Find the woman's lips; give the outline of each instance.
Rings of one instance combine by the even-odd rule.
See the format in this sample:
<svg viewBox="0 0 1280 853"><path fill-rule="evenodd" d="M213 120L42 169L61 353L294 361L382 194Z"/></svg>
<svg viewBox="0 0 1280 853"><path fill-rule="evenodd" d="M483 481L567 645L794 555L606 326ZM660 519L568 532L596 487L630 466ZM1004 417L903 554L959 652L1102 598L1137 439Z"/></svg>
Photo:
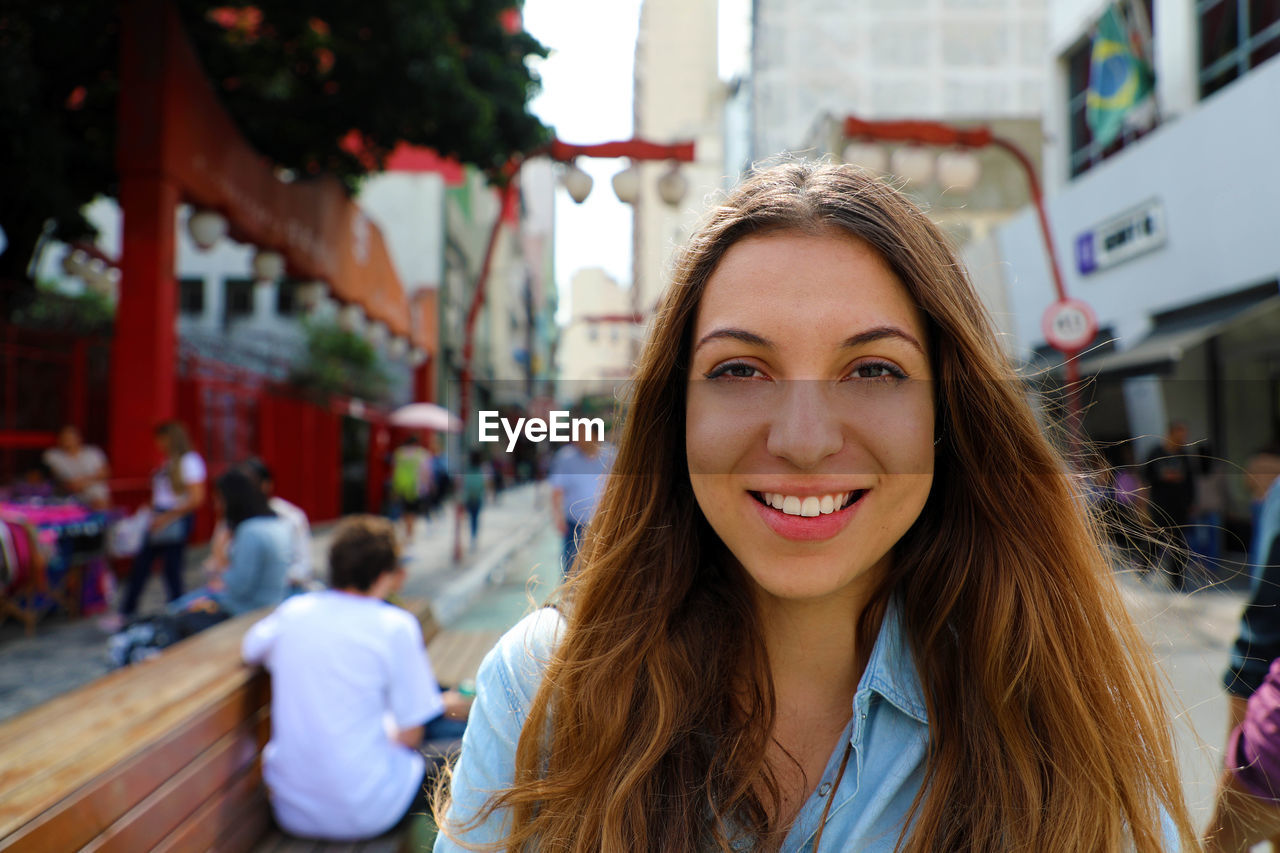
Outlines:
<svg viewBox="0 0 1280 853"><path fill-rule="evenodd" d="M857 490L846 493L834 493L824 496L781 496L773 493L751 492L752 501L765 524L775 533L784 538L797 541L821 541L835 536L847 525L863 501L869 490ZM846 496L842 506L837 509L835 502L842 494Z"/></svg>

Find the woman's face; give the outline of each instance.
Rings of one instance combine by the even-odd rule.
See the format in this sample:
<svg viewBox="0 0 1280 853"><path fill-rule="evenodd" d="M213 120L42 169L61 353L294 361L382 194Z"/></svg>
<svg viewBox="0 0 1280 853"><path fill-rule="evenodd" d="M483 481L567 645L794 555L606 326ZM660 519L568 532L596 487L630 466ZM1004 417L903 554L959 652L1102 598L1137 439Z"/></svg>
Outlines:
<svg viewBox="0 0 1280 853"><path fill-rule="evenodd" d="M934 463L934 411L925 321L896 276L868 244L844 233L780 232L746 238L732 245L708 280L695 320L687 400L686 448L694 496L708 521L762 594L780 599L811 600L839 596L860 607L889 560L892 548L920 514L931 488Z"/></svg>

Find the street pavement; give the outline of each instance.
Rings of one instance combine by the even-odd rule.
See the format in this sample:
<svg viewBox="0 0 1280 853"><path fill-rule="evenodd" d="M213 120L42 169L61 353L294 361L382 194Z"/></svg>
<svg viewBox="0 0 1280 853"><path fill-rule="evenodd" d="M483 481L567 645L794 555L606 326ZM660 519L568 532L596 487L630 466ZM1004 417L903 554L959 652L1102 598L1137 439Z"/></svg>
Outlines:
<svg viewBox="0 0 1280 853"><path fill-rule="evenodd" d="M548 598L559 581L559 538L550 523L546 487L525 486L504 492L496 503L483 510L478 547L456 565L452 559L454 524L452 514L444 514L425 524L420 521L413 541L404 551L410 559L405 595L429 598L440 621L448 627L472 631L503 631ZM1173 593L1158 577L1123 573L1119 578L1121 592L1165 676L1182 776L1193 819L1200 828L1208 821L1226 735L1227 701L1219 683L1246 591L1238 573L1190 594ZM73 622L47 621L38 625L35 638L28 639L12 624L0 628L0 720L106 673L105 636L92 618ZM312 548L321 567L333 527L316 530ZM144 602L144 612L163 606L160 579L154 579ZM200 552L193 550L189 583L197 583Z"/></svg>
<svg viewBox="0 0 1280 853"><path fill-rule="evenodd" d="M469 531L463 526L464 555L460 563L453 560L455 520L452 504L429 521L418 520L412 541L402 545L408 572L403 595L431 600L437 619L448 628L465 615L470 625L499 630L516 623L525 609L515 609L516 594L509 580L510 566L519 561L524 572L519 584L520 595L530 574L545 578L537 600L545 599L558 580L558 556L548 562L550 543L555 537L549 515L550 498L546 486L527 485L506 490L482 510L476 548L470 548ZM53 616L37 624L34 637L26 637L15 622L0 624L0 721L100 677L112 669L106 654L106 631L95 616L73 621ZM336 526L331 524L312 529L313 564L323 578L329 544ZM158 613L166 606L163 585L158 575L150 580L139 606L139 614ZM200 564L208 553L205 547L188 549L185 588L194 589L205 581ZM488 609L485 594L495 595L496 609Z"/></svg>
<svg viewBox="0 0 1280 853"><path fill-rule="evenodd" d="M1194 586L1203 587L1191 594L1175 593L1160 578L1129 573L1120 575L1120 587L1129 611L1151 648L1165 679L1167 708L1174 719L1174 736L1187 802L1196 826L1202 829L1210 819L1216 784L1221 771L1227 733L1228 703L1220 681L1238 628L1240 614L1248 588L1237 568L1225 577L1214 577Z"/></svg>

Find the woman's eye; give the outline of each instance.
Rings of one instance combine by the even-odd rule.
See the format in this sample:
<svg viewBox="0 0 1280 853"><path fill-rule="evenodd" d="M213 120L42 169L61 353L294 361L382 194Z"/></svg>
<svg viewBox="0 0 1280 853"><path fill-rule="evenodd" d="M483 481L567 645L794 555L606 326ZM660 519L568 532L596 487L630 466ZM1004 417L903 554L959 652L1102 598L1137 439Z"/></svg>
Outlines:
<svg viewBox="0 0 1280 853"><path fill-rule="evenodd" d="M856 366L851 374L852 378L873 380L882 379L906 379L906 374L897 366L887 362L870 362Z"/></svg>
<svg viewBox="0 0 1280 853"><path fill-rule="evenodd" d="M750 379L761 374L758 369L747 363L735 362L730 362L717 366L704 375L706 379L714 379L723 377L731 379Z"/></svg>

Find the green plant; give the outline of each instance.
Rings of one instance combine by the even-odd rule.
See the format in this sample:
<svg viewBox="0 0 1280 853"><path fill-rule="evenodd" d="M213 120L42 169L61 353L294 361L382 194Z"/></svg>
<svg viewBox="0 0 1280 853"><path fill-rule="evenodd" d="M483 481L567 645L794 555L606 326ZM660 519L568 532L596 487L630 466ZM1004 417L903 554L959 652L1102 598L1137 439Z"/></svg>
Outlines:
<svg viewBox="0 0 1280 853"><path fill-rule="evenodd" d="M387 399L390 389L390 380L375 349L360 336L327 322L309 322L304 324L307 341L307 357L305 362L294 370L291 380L296 386L327 394L342 394L376 402Z"/></svg>
<svg viewBox="0 0 1280 853"><path fill-rule="evenodd" d="M13 313L12 322L16 325L28 328L89 334L110 334L113 329L115 306L109 296L87 288L81 293L68 293L61 290L55 282L39 281L32 297Z"/></svg>

